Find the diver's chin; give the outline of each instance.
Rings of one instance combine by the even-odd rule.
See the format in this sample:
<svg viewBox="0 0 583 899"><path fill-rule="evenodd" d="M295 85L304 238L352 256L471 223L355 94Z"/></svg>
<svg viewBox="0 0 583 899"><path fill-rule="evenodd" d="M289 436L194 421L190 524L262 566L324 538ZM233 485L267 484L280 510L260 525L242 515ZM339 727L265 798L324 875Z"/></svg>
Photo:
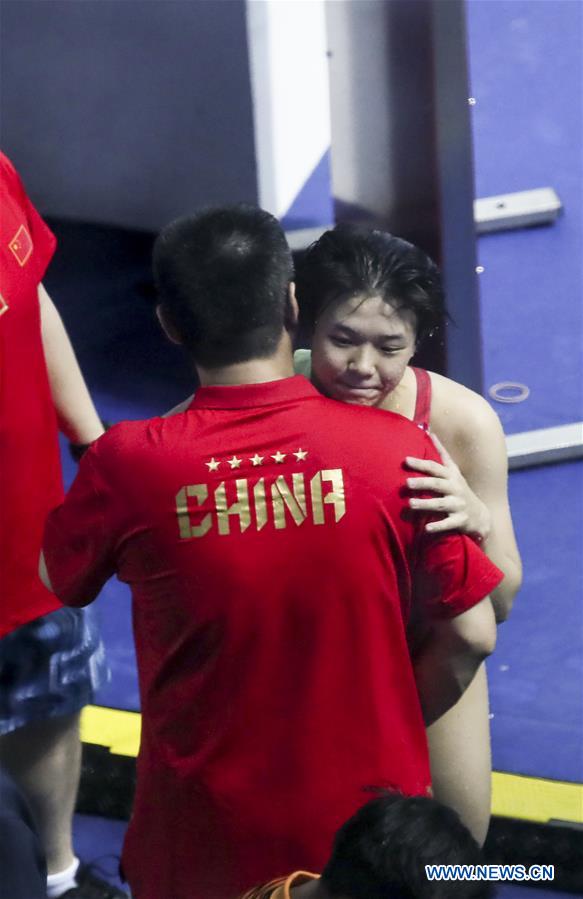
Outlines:
<svg viewBox="0 0 583 899"><path fill-rule="evenodd" d="M363 406L375 406L383 399L383 392L377 388L352 387L341 382L335 385L334 398L346 403Z"/></svg>

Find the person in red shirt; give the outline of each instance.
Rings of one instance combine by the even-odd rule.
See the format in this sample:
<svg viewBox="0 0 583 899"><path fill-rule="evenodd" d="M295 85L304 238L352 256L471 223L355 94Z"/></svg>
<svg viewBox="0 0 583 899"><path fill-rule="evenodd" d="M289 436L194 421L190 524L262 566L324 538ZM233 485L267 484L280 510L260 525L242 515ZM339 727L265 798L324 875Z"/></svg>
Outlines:
<svg viewBox="0 0 583 899"><path fill-rule="evenodd" d="M67 896L115 896L104 882L99 893L91 874L75 857L72 842L72 820L81 766L80 711L91 699L95 688L108 676L104 650L94 616L87 610L65 609L38 578L38 559L46 514L63 496L58 440L59 427L74 445L88 444L102 434L104 430L91 400L61 319L41 281L57 245L55 238L30 201L12 162L0 154L0 433L0 761L17 782L35 813L48 866L48 896Z"/></svg>
<svg viewBox="0 0 583 899"><path fill-rule="evenodd" d="M154 249L154 269L160 297L159 316L170 338L183 344L193 359L202 385L186 412L169 417L116 425L87 451L66 501L47 517L40 576L64 603L74 606L89 602L113 573L131 586L142 710L142 730L135 804L123 851L123 867L135 899L223 899L294 868L322 869L335 829L367 799L366 786L395 787L410 795L425 795L431 786L423 717L431 721L455 702L495 643L495 622L488 594L502 575L469 537L428 534L408 509L404 457L438 458L429 437L401 416L346 405L323 397L304 377L293 375L292 334L297 315L291 254L278 222L266 212L245 206L207 211L172 224L160 234ZM413 666L407 646L407 621L418 605L432 618L432 629Z"/></svg>

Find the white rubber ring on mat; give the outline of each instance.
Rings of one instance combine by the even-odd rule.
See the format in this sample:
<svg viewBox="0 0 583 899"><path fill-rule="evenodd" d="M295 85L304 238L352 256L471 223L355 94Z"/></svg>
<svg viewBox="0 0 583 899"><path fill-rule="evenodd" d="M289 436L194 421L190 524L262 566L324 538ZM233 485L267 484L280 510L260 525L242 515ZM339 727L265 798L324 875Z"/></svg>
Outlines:
<svg viewBox="0 0 583 899"><path fill-rule="evenodd" d="M496 402L505 403L518 403L522 402L528 398L530 394L530 390L528 386L518 382L504 381L495 384L490 387L488 391L489 396ZM510 395L505 395L502 391L517 391Z"/></svg>

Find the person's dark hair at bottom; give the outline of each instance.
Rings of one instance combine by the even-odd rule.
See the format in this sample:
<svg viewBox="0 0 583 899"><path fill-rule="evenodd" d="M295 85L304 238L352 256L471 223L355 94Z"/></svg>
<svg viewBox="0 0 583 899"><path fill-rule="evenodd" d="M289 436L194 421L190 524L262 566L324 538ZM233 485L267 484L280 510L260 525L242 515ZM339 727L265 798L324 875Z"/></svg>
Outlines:
<svg viewBox="0 0 583 899"><path fill-rule="evenodd" d="M476 881L429 881L426 874L425 865L483 865L482 853L468 830L453 810L432 799L421 797L407 797L394 793L383 793L363 806L337 831L331 857L322 873L321 882L329 896L345 899L486 899L494 895L491 883Z"/></svg>

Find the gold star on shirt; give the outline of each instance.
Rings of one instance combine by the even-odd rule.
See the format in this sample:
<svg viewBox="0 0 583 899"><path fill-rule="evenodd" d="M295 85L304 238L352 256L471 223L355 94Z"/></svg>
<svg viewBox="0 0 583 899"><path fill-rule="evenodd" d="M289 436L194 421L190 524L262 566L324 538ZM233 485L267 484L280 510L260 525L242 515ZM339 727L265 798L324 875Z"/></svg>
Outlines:
<svg viewBox="0 0 583 899"><path fill-rule="evenodd" d="M254 456L249 459L252 462L253 466L259 466L262 464L264 457L259 455L256 453Z"/></svg>
<svg viewBox="0 0 583 899"><path fill-rule="evenodd" d="M304 461L307 456L307 451L303 451L301 448L297 450L299 451L292 453L296 457L297 461Z"/></svg>
<svg viewBox="0 0 583 899"><path fill-rule="evenodd" d="M278 464L283 462L286 457L287 454L283 454L278 450L276 454L272 455L272 459Z"/></svg>
<svg viewBox="0 0 583 899"><path fill-rule="evenodd" d="M215 471L219 468L220 462L214 459L214 456L210 461L205 463L208 467L210 472L214 472Z"/></svg>
<svg viewBox="0 0 583 899"><path fill-rule="evenodd" d="M240 467L242 460L237 458L235 455L229 460L227 460L229 465L230 465L231 469L235 469Z"/></svg>

